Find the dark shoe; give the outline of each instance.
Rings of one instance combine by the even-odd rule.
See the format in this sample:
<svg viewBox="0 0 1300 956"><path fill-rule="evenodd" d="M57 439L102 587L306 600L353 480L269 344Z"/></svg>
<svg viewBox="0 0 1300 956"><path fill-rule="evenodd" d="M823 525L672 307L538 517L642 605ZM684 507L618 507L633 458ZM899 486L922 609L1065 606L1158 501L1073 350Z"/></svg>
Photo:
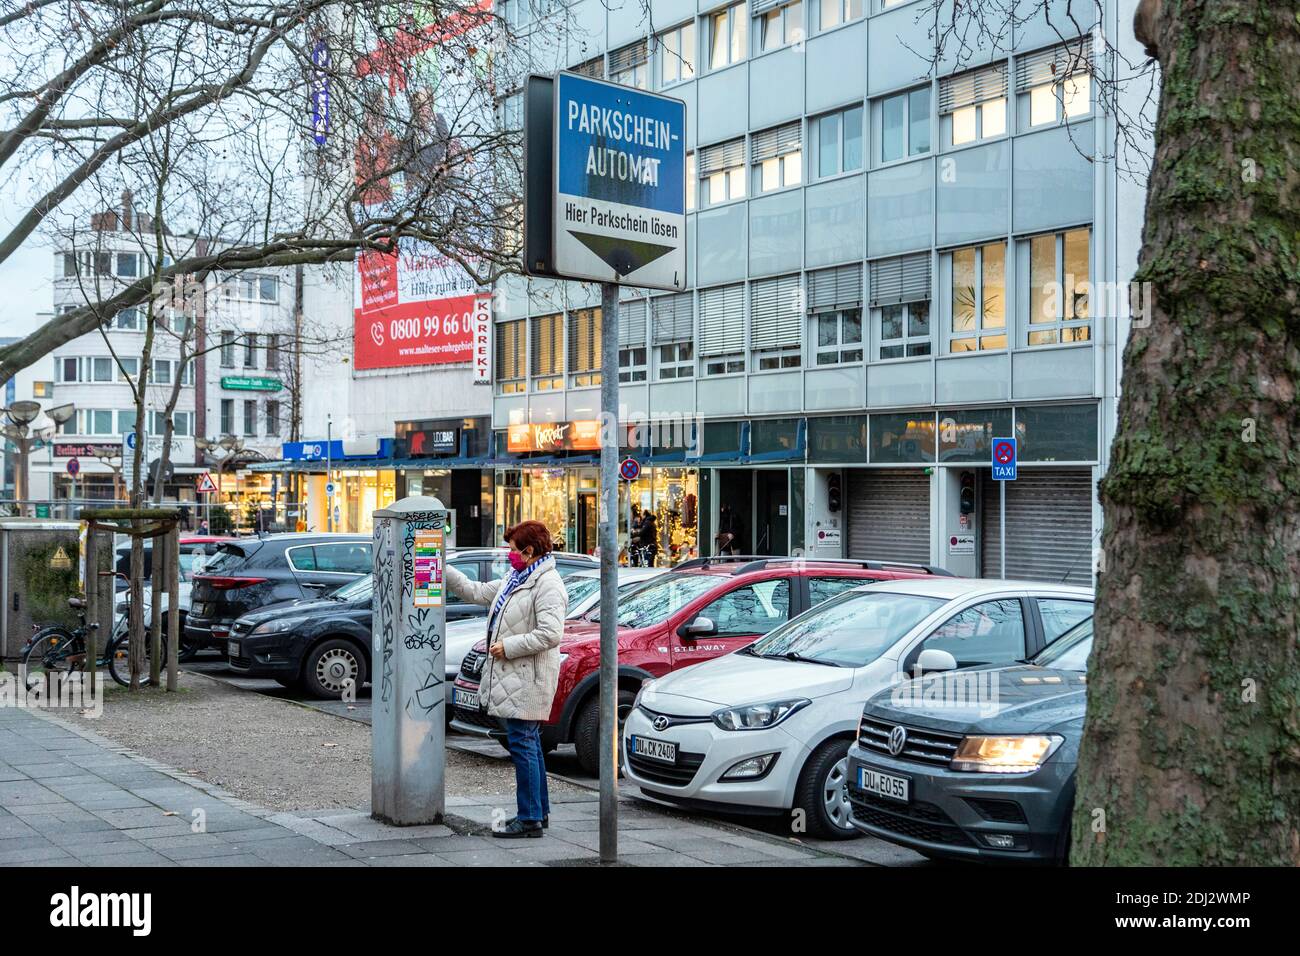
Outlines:
<svg viewBox="0 0 1300 956"><path fill-rule="evenodd" d="M499 830L494 830L492 834L494 838L512 839L523 838L540 838L543 834L543 824L538 821L522 821L517 818L512 818Z"/></svg>
<svg viewBox="0 0 1300 956"><path fill-rule="evenodd" d="M549 813L543 817L541 823L543 829L549 829ZM519 818L515 817L507 821L507 825L510 823L514 822Z"/></svg>

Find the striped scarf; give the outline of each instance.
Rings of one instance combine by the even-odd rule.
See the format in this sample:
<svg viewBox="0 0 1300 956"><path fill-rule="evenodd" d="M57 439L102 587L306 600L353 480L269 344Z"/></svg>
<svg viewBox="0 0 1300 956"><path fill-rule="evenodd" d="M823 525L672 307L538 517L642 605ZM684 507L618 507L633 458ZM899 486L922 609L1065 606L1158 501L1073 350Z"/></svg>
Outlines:
<svg viewBox="0 0 1300 956"><path fill-rule="evenodd" d="M529 579L533 574L554 563L553 555L547 554L521 571L512 570L498 590L492 605L488 621L487 632L490 638L498 614L512 592Z"/></svg>

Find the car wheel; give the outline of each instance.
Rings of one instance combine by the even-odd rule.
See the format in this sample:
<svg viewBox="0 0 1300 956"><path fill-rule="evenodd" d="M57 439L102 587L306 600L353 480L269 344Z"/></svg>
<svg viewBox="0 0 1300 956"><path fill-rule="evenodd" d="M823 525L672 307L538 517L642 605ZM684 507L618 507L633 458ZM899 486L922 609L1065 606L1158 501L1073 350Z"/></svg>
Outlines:
<svg viewBox="0 0 1300 956"><path fill-rule="evenodd" d="M795 807L803 811L810 835L827 839L850 839L861 835L850 821L851 811L847 791L847 756L850 742L843 739L832 739L823 743L809 757L801 773L795 796Z"/></svg>
<svg viewBox="0 0 1300 956"><path fill-rule="evenodd" d="M303 670L303 682L305 689L311 696L322 699L341 699L349 678L354 682L353 686L359 689L367 678L367 668L364 656L357 644L345 639L329 639L316 646L307 656Z"/></svg>
<svg viewBox="0 0 1300 956"><path fill-rule="evenodd" d="M599 776L600 762L600 735L599 694L591 694L590 699L584 703L576 721L574 743L579 764L585 772L592 776ZM618 692L617 707L618 733L621 740L623 726L635 700L635 692L621 687Z"/></svg>

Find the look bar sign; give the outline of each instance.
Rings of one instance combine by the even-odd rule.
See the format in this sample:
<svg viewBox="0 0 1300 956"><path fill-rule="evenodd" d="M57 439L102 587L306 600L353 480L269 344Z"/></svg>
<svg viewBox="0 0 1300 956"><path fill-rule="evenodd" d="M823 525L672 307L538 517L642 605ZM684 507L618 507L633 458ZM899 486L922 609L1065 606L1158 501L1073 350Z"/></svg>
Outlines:
<svg viewBox="0 0 1300 956"><path fill-rule="evenodd" d="M685 154L685 105L683 101L571 73L560 73L556 80L555 127L554 263L557 274L574 278L678 291L686 289Z"/></svg>

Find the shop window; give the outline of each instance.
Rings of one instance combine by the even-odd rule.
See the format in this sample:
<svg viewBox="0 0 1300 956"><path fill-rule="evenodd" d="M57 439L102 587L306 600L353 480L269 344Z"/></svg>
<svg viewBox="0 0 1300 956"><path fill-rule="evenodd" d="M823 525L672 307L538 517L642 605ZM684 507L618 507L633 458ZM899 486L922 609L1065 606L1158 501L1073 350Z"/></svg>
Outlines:
<svg viewBox="0 0 1300 956"><path fill-rule="evenodd" d="M1022 106L1022 123L1026 115L1029 128L1052 125L1091 114L1091 38L1086 38L1016 58L1016 87Z"/></svg>
<svg viewBox="0 0 1300 956"><path fill-rule="evenodd" d="M816 154L809 163L816 171L816 178L825 178L852 171L861 169L863 164L863 108L858 105L817 117L811 121L811 138Z"/></svg>
<svg viewBox="0 0 1300 956"><path fill-rule="evenodd" d="M1002 241L955 250L950 253L951 285L948 289L952 322L949 343L950 353L1007 348L1006 320L1005 271L1006 246Z"/></svg>
<svg viewBox="0 0 1300 956"><path fill-rule="evenodd" d="M661 88L694 78L696 53L695 44L695 23L691 21L679 27L666 31L658 36L658 49L660 81Z"/></svg>
<svg viewBox="0 0 1300 956"><path fill-rule="evenodd" d="M879 102L881 130L879 162L884 163L929 153L931 145L930 128L930 87L925 87L884 98Z"/></svg>
<svg viewBox="0 0 1300 956"><path fill-rule="evenodd" d="M1050 345L1089 341L1091 333L1090 288L1090 228L1082 228L1058 233L1036 236L1026 241L1029 257L1029 316L1027 345L1032 346Z"/></svg>
<svg viewBox="0 0 1300 956"><path fill-rule="evenodd" d="M503 394L510 394L522 392L526 389L525 330L525 320L518 320L495 323L496 352L495 363L496 392Z"/></svg>
<svg viewBox="0 0 1300 956"><path fill-rule="evenodd" d="M1038 406L1018 406L1015 410L1015 425L1019 443L1019 457L1024 461L1047 462L1095 462L1098 458L1098 417L1096 404L1079 404Z"/></svg>
<svg viewBox="0 0 1300 956"><path fill-rule="evenodd" d="M747 41L747 25L746 8L744 3L738 3L713 14L708 17L709 33L709 69L715 70L740 61L745 57Z"/></svg>
<svg viewBox="0 0 1300 956"><path fill-rule="evenodd" d="M777 6L778 0L753 0L756 54L766 52L802 42L805 36L802 0L797 0Z"/></svg>
<svg viewBox="0 0 1300 956"><path fill-rule="evenodd" d="M1005 64L1000 63L940 80L939 112L944 118L948 145L956 147L1003 136L1006 132L1007 118L1007 77Z"/></svg>
<svg viewBox="0 0 1300 956"><path fill-rule="evenodd" d="M532 317L531 322L531 371L533 387L538 390L555 390L563 387L563 318L560 313L546 316Z"/></svg>
<svg viewBox="0 0 1300 956"><path fill-rule="evenodd" d="M869 458L872 463L933 463L935 459L935 421L932 414L887 413L869 416Z"/></svg>
<svg viewBox="0 0 1300 956"><path fill-rule="evenodd" d="M601 311L597 309L585 309L569 313L569 378L571 387L588 387L600 385L601 380Z"/></svg>
<svg viewBox="0 0 1300 956"><path fill-rule="evenodd" d="M751 165L755 193L766 192L799 184L802 179L802 138L801 123L797 121L776 128L756 133L752 136Z"/></svg>
<svg viewBox="0 0 1300 956"><path fill-rule="evenodd" d="M968 410L942 410L938 414L939 460L946 463L968 462L986 465L990 460L992 438L1010 435L1012 426L1011 409L1006 407Z"/></svg>
<svg viewBox="0 0 1300 956"><path fill-rule="evenodd" d="M843 462L854 463L864 463L867 459L868 435L868 417L864 415L849 416L817 416L808 418L808 458L810 462L827 463Z"/></svg>
<svg viewBox="0 0 1300 956"><path fill-rule="evenodd" d="M844 23L860 18L863 14L863 0L819 0L819 30L826 30Z"/></svg>

